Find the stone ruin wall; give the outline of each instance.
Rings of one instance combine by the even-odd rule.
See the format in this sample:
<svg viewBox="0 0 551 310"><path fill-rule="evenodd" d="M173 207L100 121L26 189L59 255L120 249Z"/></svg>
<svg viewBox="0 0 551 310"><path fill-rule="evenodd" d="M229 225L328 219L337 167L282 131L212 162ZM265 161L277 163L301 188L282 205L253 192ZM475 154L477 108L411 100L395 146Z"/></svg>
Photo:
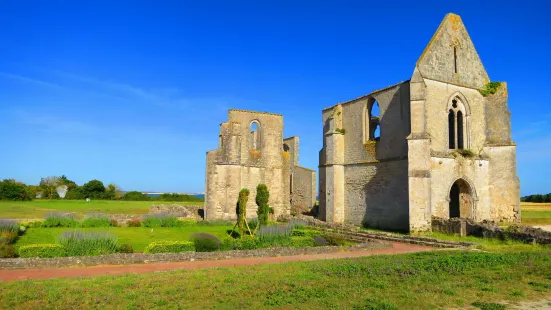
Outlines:
<svg viewBox="0 0 551 310"><path fill-rule="evenodd" d="M269 204L274 209L275 217L290 214L291 204L291 171L301 171L306 168L298 167L298 137L286 139L292 146L292 153L283 151L283 117L278 114L238 110L229 110L227 122L220 124L219 148L207 153L205 211L206 220L221 219L232 220L236 218L236 209L239 191L243 188L248 188L250 193L247 205L247 218L255 218L257 207L255 201L257 185L262 183L267 185L270 192ZM306 192L315 180L315 173L306 174L300 173L296 176L298 183L297 192ZM258 134L259 138L257 150L253 146L253 137L250 131L252 122L258 123ZM314 204L303 199L304 203Z"/></svg>

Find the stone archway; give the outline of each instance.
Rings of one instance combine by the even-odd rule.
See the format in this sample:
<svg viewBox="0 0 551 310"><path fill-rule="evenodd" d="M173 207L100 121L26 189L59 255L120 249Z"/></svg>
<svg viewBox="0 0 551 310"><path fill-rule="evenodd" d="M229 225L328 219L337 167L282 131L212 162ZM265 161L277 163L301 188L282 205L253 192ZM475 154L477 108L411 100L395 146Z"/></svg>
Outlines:
<svg viewBox="0 0 551 310"><path fill-rule="evenodd" d="M473 218L474 210L474 194L470 184L466 181L462 179L457 179L452 185L449 192L449 218L457 217L466 218Z"/></svg>

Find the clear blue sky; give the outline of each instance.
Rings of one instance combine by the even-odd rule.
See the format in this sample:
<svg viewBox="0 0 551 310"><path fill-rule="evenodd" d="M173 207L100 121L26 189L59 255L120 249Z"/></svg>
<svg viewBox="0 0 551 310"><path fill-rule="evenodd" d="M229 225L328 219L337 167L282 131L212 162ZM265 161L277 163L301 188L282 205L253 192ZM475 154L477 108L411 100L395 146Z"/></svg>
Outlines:
<svg viewBox="0 0 551 310"><path fill-rule="evenodd" d="M125 190L200 192L204 190L205 152L217 147L219 124L227 119L227 108L249 109L283 113L286 136L300 135L300 161L303 166L316 168L322 141L321 109L410 78L416 61L446 13L453 12L461 16L492 80L508 82L514 139L518 145L518 166L522 194L551 191L551 112L549 94L551 75L551 9L546 2L458 1L412 2L384 1L195 1L3 1L0 11L0 177L36 184L43 176L64 174L80 184L94 178L118 184Z"/></svg>

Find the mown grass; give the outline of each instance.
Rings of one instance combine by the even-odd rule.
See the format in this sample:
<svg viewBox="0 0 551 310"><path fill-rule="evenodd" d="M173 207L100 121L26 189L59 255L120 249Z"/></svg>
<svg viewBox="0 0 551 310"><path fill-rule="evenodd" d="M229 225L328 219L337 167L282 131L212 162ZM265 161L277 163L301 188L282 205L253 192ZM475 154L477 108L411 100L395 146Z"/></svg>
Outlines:
<svg viewBox="0 0 551 310"><path fill-rule="evenodd" d="M181 309L263 309L267 308L290 309L425 309L467 307L505 301L538 300L551 294L551 255L547 253L485 253L437 251L424 253L390 256L377 256L361 258L227 268L178 271L73 279L39 280L0 283L0 297L3 307L14 309L54 308L59 309L148 309L152 308Z"/></svg>
<svg viewBox="0 0 551 310"><path fill-rule="evenodd" d="M148 213L150 206L154 204L171 204L173 203L183 205L202 205L204 202L175 202L153 201L123 201L93 200L89 202L81 200L37 200L30 201L0 201L0 218L19 219L30 219L43 218L47 213L54 212L74 212L82 216L85 214L94 212L98 213L117 214L143 214Z"/></svg>
<svg viewBox="0 0 551 310"><path fill-rule="evenodd" d="M178 227L147 228L143 227L116 227L94 228L78 228L79 231L102 231L112 233L118 237L119 244L131 244L135 252L142 252L149 243L156 241L188 241L193 234L202 232L211 234L221 238L227 235L226 231L232 228L232 226L215 225L211 226L207 225L190 225L192 226ZM57 243L59 237L63 232L76 229L72 228L29 228L24 235L19 238L15 245L17 251L20 246L32 244L46 244Z"/></svg>
<svg viewBox="0 0 551 310"><path fill-rule="evenodd" d="M522 223L525 225L537 226L540 225L551 225L551 203L533 203L521 202L522 218Z"/></svg>

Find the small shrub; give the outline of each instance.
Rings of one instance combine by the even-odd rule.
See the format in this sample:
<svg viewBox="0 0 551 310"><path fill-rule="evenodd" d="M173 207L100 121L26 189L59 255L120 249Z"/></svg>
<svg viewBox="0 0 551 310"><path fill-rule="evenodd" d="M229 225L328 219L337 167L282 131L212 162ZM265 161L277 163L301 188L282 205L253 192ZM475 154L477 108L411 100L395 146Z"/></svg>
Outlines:
<svg viewBox="0 0 551 310"><path fill-rule="evenodd" d="M113 227L118 227L119 225L118 221L114 219L111 219L110 222L110 226Z"/></svg>
<svg viewBox="0 0 551 310"><path fill-rule="evenodd" d="M127 221L126 223L128 227L141 227L142 223L141 219L137 218L133 218L133 219Z"/></svg>
<svg viewBox="0 0 551 310"><path fill-rule="evenodd" d="M151 214L145 216L142 222L142 226L151 228L158 227L177 227L181 226L181 224L177 217L171 214L167 213L159 213L157 214Z"/></svg>
<svg viewBox="0 0 551 310"><path fill-rule="evenodd" d="M466 149L458 149L457 152L462 156L466 158L471 158L476 156L476 155L473 151Z"/></svg>
<svg viewBox="0 0 551 310"><path fill-rule="evenodd" d="M324 236L324 237L329 245L336 246L342 246L346 244L346 240L342 237L338 235L330 234L328 234Z"/></svg>
<svg viewBox="0 0 551 310"><path fill-rule="evenodd" d="M251 231L257 230L255 229L259 226L259 222L258 219L254 218L256 219L251 219L251 220L247 222L249 223L248 224Z"/></svg>
<svg viewBox="0 0 551 310"><path fill-rule="evenodd" d="M179 219L178 221L179 223L178 227L179 226L183 227L184 226L193 226L198 224L197 220L193 219Z"/></svg>
<svg viewBox="0 0 551 310"><path fill-rule="evenodd" d="M259 239L249 235L246 235L242 237L235 239L228 236L222 240L222 244L221 248L224 250L249 250L256 249L261 247Z"/></svg>
<svg viewBox="0 0 551 310"><path fill-rule="evenodd" d="M121 244L119 247L118 252L121 253L133 253L133 248L131 244Z"/></svg>
<svg viewBox="0 0 551 310"><path fill-rule="evenodd" d="M50 258L61 257L66 256L66 251L61 245L57 244L30 244L32 245L21 246L19 249L19 256L23 258L39 257L40 258Z"/></svg>
<svg viewBox="0 0 551 310"><path fill-rule="evenodd" d="M20 226L15 220L0 219L0 232L6 231L11 232L16 232L19 230L19 226Z"/></svg>
<svg viewBox="0 0 551 310"><path fill-rule="evenodd" d="M43 226L46 227L66 227L73 228L78 226L79 224L76 220L74 216L75 215L70 214L50 213L46 215Z"/></svg>
<svg viewBox="0 0 551 310"><path fill-rule="evenodd" d="M18 237L18 232L3 230L5 231L0 231L0 243L10 244L14 244Z"/></svg>
<svg viewBox="0 0 551 310"><path fill-rule="evenodd" d="M107 227L111 226L111 222L108 216L98 213L94 213L96 214L87 214L81 224L82 227L90 228L97 227Z"/></svg>
<svg viewBox="0 0 551 310"><path fill-rule="evenodd" d="M117 252L118 248L117 238L113 235L105 232L94 232L72 231L66 231L59 237L59 242L66 250L68 256L89 256L109 254Z"/></svg>
<svg viewBox="0 0 551 310"><path fill-rule="evenodd" d="M26 232L27 228L24 226L20 226L19 229L19 234L24 234Z"/></svg>
<svg viewBox="0 0 551 310"><path fill-rule="evenodd" d="M291 246L297 248L307 247L311 247L314 246L314 241L312 237L306 236L302 236L298 237L291 237Z"/></svg>
<svg viewBox="0 0 551 310"><path fill-rule="evenodd" d="M44 221L42 220L37 220L39 221L21 222L20 225L26 227L27 229L30 228L39 228L44 227Z"/></svg>
<svg viewBox="0 0 551 310"><path fill-rule="evenodd" d="M346 132L347 131L343 128L337 128L335 131L339 133L344 135Z"/></svg>
<svg viewBox="0 0 551 310"><path fill-rule="evenodd" d="M1 242L0 245L0 258L11 258L15 257L15 250L13 245L7 243Z"/></svg>
<svg viewBox="0 0 551 310"><path fill-rule="evenodd" d="M153 242L148 245L143 253L152 253L150 254L159 253L175 253L184 252L195 251L194 243L189 241L160 241L156 242Z"/></svg>
<svg viewBox="0 0 551 310"><path fill-rule="evenodd" d="M195 247L195 251L198 252L212 252L217 250L220 249L221 243L221 242L217 237L210 234L204 233L198 233L193 235L191 239L193 242Z"/></svg>
<svg viewBox="0 0 551 310"><path fill-rule="evenodd" d="M314 246L327 246L328 244L327 240L325 238L321 237L316 237L312 240L314 241Z"/></svg>

